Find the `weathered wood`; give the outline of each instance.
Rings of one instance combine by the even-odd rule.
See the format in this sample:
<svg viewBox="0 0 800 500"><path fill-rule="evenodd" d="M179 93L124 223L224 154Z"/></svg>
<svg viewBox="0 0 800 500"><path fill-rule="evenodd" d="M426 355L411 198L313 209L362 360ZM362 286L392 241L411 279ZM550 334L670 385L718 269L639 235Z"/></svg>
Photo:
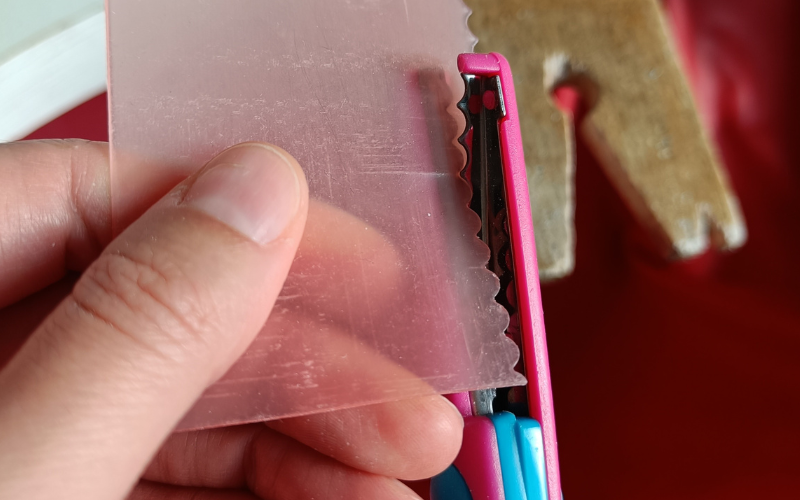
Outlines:
<svg viewBox="0 0 800 500"><path fill-rule="evenodd" d="M553 104L552 91L560 85L577 85L592 108L588 119L583 122L580 132L631 209L667 257L686 258L702 253L711 245L724 250L739 247L746 239L746 229L737 201L701 127L695 106L668 39L657 0L466 0L473 12L468 24L479 39L477 51L504 53L514 70L542 279L554 279L570 273L574 265L574 133L572 121Z"/></svg>

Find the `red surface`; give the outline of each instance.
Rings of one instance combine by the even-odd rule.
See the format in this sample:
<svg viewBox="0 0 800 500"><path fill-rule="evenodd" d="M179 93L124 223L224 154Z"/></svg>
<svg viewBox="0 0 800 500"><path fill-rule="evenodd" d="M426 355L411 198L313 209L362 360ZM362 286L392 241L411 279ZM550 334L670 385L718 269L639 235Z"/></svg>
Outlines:
<svg viewBox="0 0 800 500"><path fill-rule="evenodd" d="M800 190L796 149L798 102L791 68L796 60L798 5L795 1L673 0L667 3L700 107L718 145L746 215L751 238L745 247L732 255L707 255L691 262L667 265L645 250L644 238L584 145L579 146L577 176L577 265L575 275L543 289L544 307L547 326L565 498L618 499L691 499L800 498L800 270L796 257L800 252Z"/></svg>
<svg viewBox="0 0 800 500"><path fill-rule="evenodd" d="M748 245L732 255L707 255L688 263L666 264L651 254L634 222L584 146L579 144L577 178L577 267L573 276L543 289L565 499L706 499L796 498L800 497L800 266L800 169L796 144L800 139L796 118L800 113L794 67L798 60L800 4L794 0L670 0L666 1L698 101L740 197L750 233ZM33 136L107 139L104 96L74 110Z"/></svg>
<svg viewBox="0 0 800 500"><path fill-rule="evenodd" d="M109 140L107 117L107 94L104 93L90 100L30 134L24 139L46 139L69 138L78 138L96 141L105 141Z"/></svg>

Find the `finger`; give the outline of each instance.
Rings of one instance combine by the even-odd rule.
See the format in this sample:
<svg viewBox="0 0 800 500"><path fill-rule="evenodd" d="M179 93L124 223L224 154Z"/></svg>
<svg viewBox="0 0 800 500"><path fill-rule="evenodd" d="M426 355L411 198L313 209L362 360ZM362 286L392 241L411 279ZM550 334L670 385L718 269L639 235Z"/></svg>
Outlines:
<svg viewBox="0 0 800 500"><path fill-rule="evenodd" d="M192 487L233 488L247 487L261 497L276 500L297 498L400 499L419 499L416 495L398 481L387 477L368 473L345 465L261 424L172 435L143 476L152 481Z"/></svg>
<svg viewBox="0 0 800 500"><path fill-rule="evenodd" d="M219 412L231 407L232 415L257 414L259 401L280 401L284 404L302 403L324 393L330 399L339 397L343 387L358 387L357 392L364 399L386 399L384 380L404 381L392 389L394 398L406 396L407 400L333 412L308 418L289 419L285 422L270 422L323 452L356 468L388 476L405 478L430 476L437 473L451 463L460 448L462 420L451 404L437 396L412 399L412 395L433 391L423 381L387 358L366 349L347 332L337 330L305 317L293 318L279 315L270 319L271 324L285 322L298 330L315 332L315 349L306 351L314 384L309 388L303 382L308 373L281 370L265 372L265 359L256 357L258 352L271 352L268 335L260 335L250 347L250 356L242 360L193 407L192 415L200 419L213 412L219 418L225 418ZM155 481L197 486L234 487L242 483L241 468L254 448L247 446L256 427L245 426L173 435L164 445L144 476ZM265 387L262 381L280 375L287 389ZM314 406L298 406L288 411L307 412ZM201 427L208 422L197 420L189 422L189 427ZM241 405L251 401L255 407L243 410ZM225 400L231 393L237 396L230 405ZM350 362L356 356L359 363Z"/></svg>
<svg viewBox="0 0 800 500"><path fill-rule="evenodd" d="M136 486L126 500L259 500L259 498L245 491L238 490L223 490L200 488L182 487L157 483L146 481L140 481Z"/></svg>
<svg viewBox="0 0 800 500"><path fill-rule="evenodd" d="M248 348L248 352L213 386L208 389L180 424L180 429L193 430L228 424L234 425L242 422L243 417L266 419L265 412L278 410L282 415L300 415L319 411L322 404L331 411L354 405L353 394L357 394L358 400L362 404L434 394L433 388L422 378L402 366L393 358L382 355L348 331L331 324L324 318L317 320L276 307L267 326Z"/></svg>
<svg viewBox="0 0 800 500"><path fill-rule="evenodd" d="M290 419L268 422L268 426L326 455L354 468L375 474L409 480L431 477L443 470L452 463L460 448L463 423L460 415L448 401L440 396L430 396ZM249 425L174 434L167 439L143 476L152 481L190 486L224 488L240 487L245 483L244 465L256 459L249 455L261 448L249 445L255 439L269 439L273 433L261 433L263 425Z"/></svg>
<svg viewBox="0 0 800 500"><path fill-rule="evenodd" d="M264 144L249 144L227 150L199 173L171 192L115 240L85 272L68 298L40 326L0 376L0 497L29 498L119 498L130 488L169 431L209 384L221 376L252 340L262 326L280 290L301 236L307 208L307 190L300 166L283 151Z"/></svg>
<svg viewBox="0 0 800 500"><path fill-rule="evenodd" d="M7 201L0 205L0 308L17 301L63 277L68 270L82 271L95 259L111 239L108 147L106 143L69 140L65 141L28 141L0 144L0 199ZM353 215L320 202L311 201L309 208L309 222L294 265L296 270L286 289L325 290L324 297L315 298L315 307L337 318L346 317L350 312L343 303L347 294L343 288L352 284L351 276L368 276L369 293L364 294L375 309L391 303L403 281L403 264L398 252L380 233Z"/></svg>
<svg viewBox="0 0 800 500"><path fill-rule="evenodd" d="M460 449L463 429L463 419L454 406L441 395L417 398L301 417L267 422L268 426L350 466L366 471L407 480L416 480L430 477L442 471L452 463Z"/></svg>
<svg viewBox="0 0 800 500"><path fill-rule="evenodd" d="M351 328L353 314L351 297L355 294L360 296L362 307L368 307L377 315L385 308L395 304L406 283L405 267L400 253L384 235L362 220L344 211L321 202L312 201L309 207L309 214L304 236L285 287L285 295L297 297L296 302L303 307L307 314L314 316L321 314Z"/></svg>
<svg viewBox="0 0 800 500"><path fill-rule="evenodd" d="M77 278L73 273L36 293L0 310L0 369L1 371L32 333L55 308L71 291Z"/></svg>
<svg viewBox="0 0 800 500"><path fill-rule="evenodd" d="M141 477L152 482L183 486L217 488L244 488L246 484L244 465L253 449L250 444L264 429L264 424L250 424L199 431L183 432L172 434L164 443Z"/></svg>
<svg viewBox="0 0 800 500"><path fill-rule="evenodd" d="M300 444L290 438L265 427L252 443L251 461L245 464L245 477L250 490L261 498L279 500L287 500L301 498L324 498L328 500L346 499L351 500L421 500L412 490L397 480L356 470Z"/></svg>
<svg viewBox="0 0 800 500"><path fill-rule="evenodd" d="M7 305L60 279L67 269L82 270L97 257L110 238L110 206L108 144L73 140L69 141L34 141L0 144L0 200L4 200L0 205L0 307Z"/></svg>

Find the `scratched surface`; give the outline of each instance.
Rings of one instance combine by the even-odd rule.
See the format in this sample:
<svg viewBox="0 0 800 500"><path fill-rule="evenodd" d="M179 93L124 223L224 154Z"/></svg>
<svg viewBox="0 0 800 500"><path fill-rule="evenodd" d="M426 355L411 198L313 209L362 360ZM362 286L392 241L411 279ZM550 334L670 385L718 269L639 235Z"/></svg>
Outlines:
<svg viewBox="0 0 800 500"><path fill-rule="evenodd" d="M509 318L493 298L498 288L497 279L484 268L489 252L475 237L480 222L467 208L469 189L458 175L465 159L455 140L464 124L454 105L464 91L455 66L457 53L470 51L475 41L466 26L467 11L460 0L314 0L198 2L194 0L145 0L134 2L109 0L112 168L112 196L116 231L121 230L158 197L221 150L244 140L269 141L286 149L304 166L312 198L308 228L286 285L272 316L250 349L220 382L211 387L180 427L195 428L289 416L429 393L512 385L523 381L512 370L518 351L502 334Z"/></svg>

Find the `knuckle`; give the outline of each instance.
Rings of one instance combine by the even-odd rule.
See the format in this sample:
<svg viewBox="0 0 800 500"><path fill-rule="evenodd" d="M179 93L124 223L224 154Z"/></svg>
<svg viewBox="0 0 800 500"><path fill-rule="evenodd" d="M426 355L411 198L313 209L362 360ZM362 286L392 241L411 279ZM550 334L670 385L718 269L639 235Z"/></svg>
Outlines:
<svg viewBox="0 0 800 500"><path fill-rule="evenodd" d="M78 307L93 316L134 339L152 345L153 340L162 343L166 340L181 343L192 337L202 340L208 324L213 323L214 303L208 292L199 287L180 265L167 259L159 258L151 251L138 251L126 252L105 252L83 275L74 288L72 296Z"/></svg>

